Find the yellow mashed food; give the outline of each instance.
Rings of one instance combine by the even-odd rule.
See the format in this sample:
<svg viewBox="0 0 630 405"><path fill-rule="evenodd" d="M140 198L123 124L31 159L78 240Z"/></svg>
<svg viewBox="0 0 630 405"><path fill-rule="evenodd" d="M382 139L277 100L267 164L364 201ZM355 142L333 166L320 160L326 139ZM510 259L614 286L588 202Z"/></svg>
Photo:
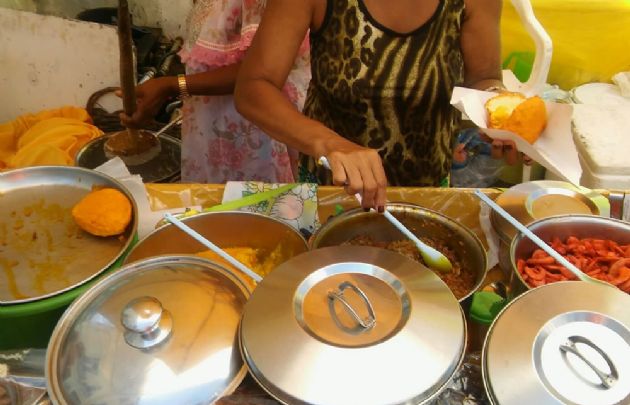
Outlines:
<svg viewBox="0 0 630 405"><path fill-rule="evenodd" d="M281 246L280 244L270 252L264 249L257 249L249 247L228 247L222 249L227 253L262 277L266 276L276 267L284 261ZM241 273L217 254L210 250L206 250L198 253L196 255L213 261L229 269Z"/></svg>

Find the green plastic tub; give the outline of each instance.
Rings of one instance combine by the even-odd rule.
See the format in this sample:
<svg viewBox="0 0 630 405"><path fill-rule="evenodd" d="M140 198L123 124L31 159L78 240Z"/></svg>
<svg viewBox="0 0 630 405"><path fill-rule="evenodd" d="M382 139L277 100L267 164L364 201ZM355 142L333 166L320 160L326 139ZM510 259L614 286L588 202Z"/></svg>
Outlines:
<svg viewBox="0 0 630 405"><path fill-rule="evenodd" d="M50 337L57 322L67 307L78 297L105 276L112 273L121 267L128 253L138 241L137 234L127 249L111 266L98 277L78 287L55 296L32 302L7 305L0 305L0 350L7 350L27 348L46 348Z"/></svg>

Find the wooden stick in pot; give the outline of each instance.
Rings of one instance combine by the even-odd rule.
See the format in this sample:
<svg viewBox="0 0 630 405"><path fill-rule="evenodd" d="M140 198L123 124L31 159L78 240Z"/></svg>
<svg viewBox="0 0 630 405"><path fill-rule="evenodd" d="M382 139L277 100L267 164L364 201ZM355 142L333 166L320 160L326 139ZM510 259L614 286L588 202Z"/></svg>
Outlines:
<svg viewBox="0 0 630 405"><path fill-rule="evenodd" d="M136 112L135 73L131 29L131 19L127 0L119 0L118 13L118 34L120 57L120 78L124 113L131 117ZM129 128L111 136L105 143L105 153L109 159L118 155L127 165L138 165L149 161L159 154L160 150L159 139L150 132Z"/></svg>

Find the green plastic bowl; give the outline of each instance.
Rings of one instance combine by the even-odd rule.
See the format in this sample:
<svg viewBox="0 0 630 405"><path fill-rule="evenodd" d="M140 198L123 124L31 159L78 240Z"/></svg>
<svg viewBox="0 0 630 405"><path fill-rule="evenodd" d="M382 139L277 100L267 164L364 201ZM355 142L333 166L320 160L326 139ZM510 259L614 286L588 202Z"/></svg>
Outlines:
<svg viewBox="0 0 630 405"><path fill-rule="evenodd" d="M28 348L46 348L50 337L57 322L68 306L78 297L104 277L114 272L120 268L129 252L138 241L137 235L134 235L133 239L126 250L109 268L96 278L71 290L48 298L26 303L6 305L0 305L0 350L8 350Z"/></svg>

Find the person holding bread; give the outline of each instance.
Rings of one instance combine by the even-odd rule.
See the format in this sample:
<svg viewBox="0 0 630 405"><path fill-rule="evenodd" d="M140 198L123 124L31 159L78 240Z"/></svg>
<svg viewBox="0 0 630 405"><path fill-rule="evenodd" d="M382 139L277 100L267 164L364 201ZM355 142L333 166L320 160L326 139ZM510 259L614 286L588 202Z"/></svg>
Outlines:
<svg viewBox="0 0 630 405"><path fill-rule="evenodd" d="M455 136L460 127L460 113L449 104L454 86L499 92L504 90L501 78L499 25L502 5L500 0L306 0L269 0L258 31L240 69L235 92L235 100L238 111L276 139L300 151L300 180L345 186L347 193L362 193L364 208L384 209L386 185L405 186L440 186L448 183ZM282 97L281 90L303 37L310 28L312 77L303 112L299 112ZM496 142L501 156L505 146L517 153L513 145ZM317 164L321 157L327 158L331 171Z"/></svg>

